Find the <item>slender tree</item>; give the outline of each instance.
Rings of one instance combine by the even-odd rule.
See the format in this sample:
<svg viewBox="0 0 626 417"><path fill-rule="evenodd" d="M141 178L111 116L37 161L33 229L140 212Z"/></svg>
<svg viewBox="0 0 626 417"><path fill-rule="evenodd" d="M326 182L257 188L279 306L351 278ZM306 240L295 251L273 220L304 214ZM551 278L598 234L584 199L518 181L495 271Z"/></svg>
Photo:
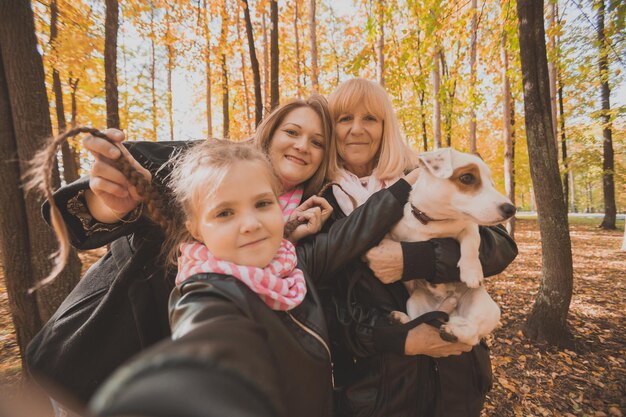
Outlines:
<svg viewBox="0 0 626 417"><path fill-rule="evenodd" d="M470 142L470 152L474 153L477 152L476 137L476 131L477 127L476 122L476 109L475 111L476 103L475 95L476 87L476 70L478 23L478 17L477 0L471 0L471 9L472 13L471 26L470 53L470 89L471 93L469 138Z"/></svg>
<svg viewBox="0 0 626 417"><path fill-rule="evenodd" d="M263 52L263 88L265 100L264 101L264 111L271 108L270 87L270 44L268 40L266 18L266 10L262 8L262 30Z"/></svg>
<svg viewBox="0 0 626 417"><path fill-rule="evenodd" d="M271 52L270 63L270 69L271 109L278 107L280 101L279 84L279 45L278 38L279 33L278 4L277 0L270 0L271 14L270 48Z"/></svg>
<svg viewBox="0 0 626 417"><path fill-rule="evenodd" d="M556 30L557 23L556 4L556 0L548 0L547 8L548 28L548 70L550 85L550 98L553 132L553 136L557 144L557 152L558 150L558 135L557 124L558 126L557 111L557 57Z"/></svg>
<svg viewBox="0 0 626 417"><path fill-rule="evenodd" d="M502 76L502 101L503 123L504 157L504 175L505 189L506 193L514 206L515 204L515 168L514 163L515 159L514 122L514 104L512 98L509 71L508 42L506 30L503 25L501 44ZM507 230L512 237L514 237L515 231L515 216L507 222Z"/></svg>
<svg viewBox="0 0 626 417"><path fill-rule="evenodd" d="M43 62L38 50L33 14L30 1L15 1L0 2L0 138L0 160L4 161L0 166L0 174L3 179L0 185L0 251L11 312L16 329L18 344L22 352L43 323L51 316L78 280L80 269L80 262L75 252L71 252L67 267L54 283L32 294L27 291L37 280L46 276L51 267L47 254L51 254L56 248L56 241L40 215L41 200L33 192L25 196L20 186L20 177L29 168L28 163L52 132L44 75ZM58 186L60 180L56 171L51 181Z"/></svg>
<svg viewBox="0 0 626 417"><path fill-rule="evenodd" d="M252 24L250 14L249 5L247 0L244 0L244 16L247 36L250 59L253 73L255 100L255 125L258 125L262 119L263 115L263 107L262 90L259 63L257 58Z"/></svg>
<svg viewBox="0 0 626 417"><path fill-rule="evenodd" d="M376 46L375 46L377 61L377 65L376 69L377 79L378 83L383 86L385 85L385 58L384 54L385 36L385 28L384 24L385 12L385 0L377 0L376 5L378 30L377 37Z"/></svg>
<svg viewBox="0 0 626 417"><path fill-rule="evenodd" d="M50 22L50 42L52 58L52 67L53 89L55 100L55 107L57 119L58 132L61 133L66 130L66 122L63 98L63 93L60 75L57 68L59 57L57 46L58 26L58 7L57 0L52 0L50 4L51 15ZM72 182L79 178L78 169L78 158L75 152L68 142L64 142L61 148L63 164L63 176L66 182Z"/></svg>
<svg viewBox="0 0 626 417"><path fill-rule="evenodd" d="M573 278L571 243L568 229L567 212L563 196L558 165L556 144L553 134L550 99L550 93L543 14L543 0L522 0L517 2L517 10L519 21L519 38L524 94L525 119L530 168L536 200L542 247L542 281L534 304L523 331L528 337L560 346L571 346L572 338L567 326L567 316L572 294Z"/></svg>
<svg viewBox="0 0 626 417"><path fill-rule="evenodd" d="M227 30L229 22L228 15L227 3L225 0L222 10L222 19L220 37L220 47L222 52L221 56L222 90L222 101L223 123L223 138L229 138L230 134L230 122L229 99L228 69L226 55L226 50L228 34Z"/></svg>
<svg viewBox="0 0 626 417"><path fill-rule="evenodd" d="M296 89L298 98L303 96L303 84L301 78L302 74L301 67L300 49L299 22L299 14L298 1L295 1L294 4L294 21L293 19L294 28L296 61Z"/></svg>
<svg viewBox="0 0 626 417"><path fill-rule="evenodd" d="M159 123L157 106L156 85L156 41L155 18L155 7L152 0L150 3L150 29L151 51L150 72L152 108L152 139L156 142L158 135L158 127Z"/></svg>
<svg viewBox="0 0 626 417"><path fill-rule="evenodd" d="M434 47L432 56L433 62L431 76L433 95L432 99L433 101L433 130L434 148L437 149L441 148L442 141L441 132L441 112L440 89L441 78L440 73L440 63L439 48Z"/></svg>
<svg viewBox="0 0 626 417"><path fill-rule="evenodd" d="M104 63L105 71L105 82L107 121L107 127L112 128L120 128L120 122L118 106L117 58L117 40L119 21L119 6L117 0L106 0L105 27Z"/></svg>
<svg viewBox="0 0 626 417"><path fill-rule="evenodd" d="M604 217L600 227L606 229L616 229L616 210L614 176L614 154L612 140L612 131L610 111L609 61L608 56L609 47L605 32L605 5L604 0L597 0L597 30L598 46L599 50L598 59L601 87L601 98L602 110L601 115L603 135L603 183L604 205Z"/></svg>
<svg viewBox="0 0 626 417"><path fill-rule="evenodd" d="M211 36L209 28L209 15L207 3L207 0L203 0L202 17L202 31L205 42L204 53L206 84L206 92L205 96L207 127L207 133L208 137L213 137L212 118L212 95L211 90L212 90L211 67Z"/></svg>
<svg viewBox="0 0 626 417"><path fill-rule="evenodd" d="M247 130L247 134L250 134L253 130L251 124L251 112L250 99L249 97L250 93L248 85L247 69L248 67L245 59L245 55L243 47L244 40L243 40L241 35L239 6L237 7L236 22L235 26L237 34L237 38L241 45L240 51L241 69L242 79L244 90L245 119ZM241 4L238 2L238 6Z"/></svg>
<svg viewBox="0 0 626 417"><path fill-rule="evenodd" d="M173 98L172 79L172 75L175 63L175 51L173 46L174 40L172 36L170 9L173 5L165 3L165 38L167 54L167 108L170 139L172 142L174 139L174 131L173 108Z"/></svg>
<svg viewBox="0 0 626 417"><path fill-rule="evenodd" d="M316 26L317 28L316 17L316 0L309 0L309 25L310 37L311 59L311 75L312 85L313 91L318 92L319 90L319 73L318 64L317 33Z"/></svg>

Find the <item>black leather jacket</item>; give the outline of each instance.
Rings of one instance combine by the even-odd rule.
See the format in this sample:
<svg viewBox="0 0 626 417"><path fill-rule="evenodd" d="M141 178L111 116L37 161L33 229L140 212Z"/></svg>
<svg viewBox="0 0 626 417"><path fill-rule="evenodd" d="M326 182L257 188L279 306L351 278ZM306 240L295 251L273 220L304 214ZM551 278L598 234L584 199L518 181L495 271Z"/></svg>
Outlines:
<svg viewBox="0 0 626 417"><path fill-rule="evenodd" d="M387 332L391 325L387 316L393 310L406 311L408 292L401 281L387 285L381 283L359 258L345 265L328 286L319 287L328 320L335 374L337 410L341 416L432 417L462 417L479 416L484 400L484 396L491 386L492 375L487 347L483 344L476 346L471 352L454 357L435 359L423 355L405 356L404 349L407 332ZM426 242L402 242L404 262L403 280L422 278L434 283L459 281L458 261L460 257L459 244L452 239L433 239ZM480 227L481 240L480 257L485 277L502 271L517 256L517 248L504 227ZM324 196L335 209L325 225L325 229L345 217L330 189Z"/></svg>
<svg viewBox="0 0 626 417"><path fill-rule="evenodd" d="M118 372L95 398L92 408L99 415L165 415L188 416L201 409L204 416L248 415L250 404L261 404L258 415L313 417L331 416L333 412L331 361L326 323L316 289L344 265L377 243L400 218L410 189L408 184L401 180L393 186L374 195L348 218L334 223L327 233L321 233L297 246L298 266L304 273L307 283L307 294L302 304L288 312L271 311L255 293L235 278L217 274L196 274L174 289L170 301L170 316L173 340L143 354L135 361ZM171 380L170 374L189 367L204 371L210 383L204 382L199 389L195 378ZM186 386L194 395L178 395ZM231 387L227 393L220 387L223 383ZM222 382L216 381L214 369L220 376ZM166 381L179 386L174 391ZM142 389L151 385L151 393ZM224 408L215 410L215 402Z"/></svg>

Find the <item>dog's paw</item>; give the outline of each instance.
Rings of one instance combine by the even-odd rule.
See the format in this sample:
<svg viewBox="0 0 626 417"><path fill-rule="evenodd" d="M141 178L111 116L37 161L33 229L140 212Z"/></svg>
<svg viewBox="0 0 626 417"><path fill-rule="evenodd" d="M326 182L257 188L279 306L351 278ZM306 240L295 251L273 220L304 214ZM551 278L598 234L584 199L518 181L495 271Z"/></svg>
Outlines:
<svg viewBox="0 0 626 417"><path fill-rule="evenodd" d="M448 323L444 324L440 329L440 337L444 340L451 342L461 342L472 346L479 343L480 338L475 324L460 316L455 316L450 319Z"/></svg>
<svg viewBox="0 0 626 417"><path fill-rule="evenodd" d="M482 283L484 277L482 267L479 262L465 262L461 259L459 262L460 276L460 280L466 284L470 288L478 288Z"/></svg>
<svg viewBox="0 0 626 417"><path fill-rule="evenodd" d="M410 317L406 314L400 311L394 311L389 314L389 318L390 322L404 324L409 322L410 321Z"/></svg>

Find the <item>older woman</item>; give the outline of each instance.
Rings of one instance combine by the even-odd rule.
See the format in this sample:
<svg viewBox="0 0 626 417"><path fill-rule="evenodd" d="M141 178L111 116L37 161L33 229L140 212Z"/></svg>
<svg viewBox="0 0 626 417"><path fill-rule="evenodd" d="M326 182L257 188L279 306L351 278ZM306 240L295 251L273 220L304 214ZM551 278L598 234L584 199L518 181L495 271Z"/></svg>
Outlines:
<svg viewBox="0 0 626 417"><path fill-rule="evenodd" d="M187 146L185 142L171 143L134 142L128 144L128 151L101 139L90 137L83 144L97 158L88 177L59 189L54 197L67 223L72 244L80 249L91 249L111 243L110 251L94 264L53 316L29 345L25 358L30 372L42 382L50 382L66 394L61 400L76 409L87 402L99 385L122 363L140 351L170 335L168 316L168 298L173 286L173 275L166 273L160 254L163 238L159 229L142 216L138 197L122 174L109 163L124 153L131 156L145 173L153 176L153 182L162 187L169 172L169 166L165 164L178 149ZM254 144L266 152L284 189L281 199L282 212L287 214L307 198L318 191L329 171L336 165L332 126L326 99L316 95L306 100L295 100L276 109L262 121L254 138ZM121 131L108 131L110 138L120 142L125 139ZM44 207L44 214L48 217L48 208Z"/></svg>
<svg viewBox="0 0 626 417"><path fill-rule="evenodd" d="M478 416L491 381L489 355L485 345L470 346L442 341L434 328L424 323L409 331L390 332L387 314L394 310L404 311L408 294L400 280L386 286L374 275L373 270L388 281L420 278L436 283L460 279L457 267L460 254L458 244L453 239L434 239L427 242L392 244L388 242L364 254L372 269L358 260L346 265L334 280L334 287L324 289L333 355L336 387L338 392L338 415L350 416ZM334 186L324 196L335 209L323 229L352 212L354 199L360 205L373 193L392 184L414 165L411 151L402 140L399 127L388 95L378 84L362 79L353 79L342 84L332 94L329 101L334 120L338 154L335 180L340 186ZM481 258L486 276L501 272L517 254L516 245L501 227L481 228Z"/></svg>

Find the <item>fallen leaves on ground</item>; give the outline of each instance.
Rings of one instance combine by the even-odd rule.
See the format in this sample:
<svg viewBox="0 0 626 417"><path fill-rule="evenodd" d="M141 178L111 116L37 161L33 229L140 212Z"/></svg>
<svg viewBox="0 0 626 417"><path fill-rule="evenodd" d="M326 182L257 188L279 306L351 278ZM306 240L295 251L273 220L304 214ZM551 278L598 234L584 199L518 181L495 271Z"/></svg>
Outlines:
<svg viewBox="0 0 626 417"><path fill-rule="evenodd" d="M574 290L568 322L576 341L575 350L561 350L525 339L521 329L530 310L541 281L541 254L540 237L537 222L533 220L518 220L516 235L520 254L513 264L503 273L487 280L487 288L502 310L502 326L489 338L494 370L494 385L488 397L483 416L508 417L554 416L559 417L620 417L626 415L626 331L624 325L626 298L626 252L619 252L623 232L602 230L590 225L570 225L574 259ZM17 382L20 374L20 361L9 311L6 289L0 286L0 380ZM84 270L104 252L100 250L81 253Z"/></svg>

